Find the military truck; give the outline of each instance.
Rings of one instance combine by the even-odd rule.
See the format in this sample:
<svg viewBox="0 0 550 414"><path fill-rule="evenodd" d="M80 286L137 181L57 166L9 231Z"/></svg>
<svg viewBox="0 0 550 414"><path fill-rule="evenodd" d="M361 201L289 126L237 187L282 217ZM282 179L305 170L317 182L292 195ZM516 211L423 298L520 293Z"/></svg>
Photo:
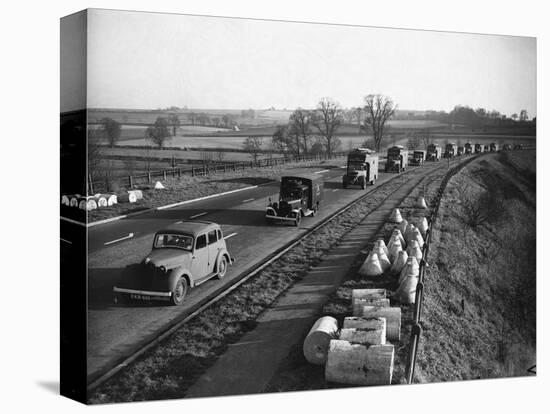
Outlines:
<svg viewBox="0 0 550 414"><path fill-rule="evenodd" d="M483 152L489 152L490 150L490 149L489 145L485 144L483 147Z"/></svg>
<svg viewBox="0 0 550 414"><path fill-rule="evenodd" d="M463 155L465 150L463 146L458 146L457 149L457 156L459 156Z"/></svg>
<svg viewBox="0 0 550 414"><path fill-rule="evenodd" d="M385 166L385 172L401 172L405 170L408 164L408 150L401 145L398 145L388 148L386 165Z"/></svg>
<svg viewBox="0 0 550 414"><path fill-rule="evenodd" d="M482 153L483 151L483 145L478 143L476 143L475 146L475 151L476 155L478 153Z"/></svg>
<svg viewBox="0 0 550 414"><path fill-rule="evenodd" d="M408 163L411 165L419 165L417 166L424 164L424 163L426 159L426 151L424 150L414 150L412 154L412 156Z"/></svg>
<svg viewBox="0 0 550 414"><path fill-rule="evenodd" d="M376 152L367 148L356 148L348 153L347 162L347 169L342 178L342 182L343 188L347 188L350 185L360 185L362 189L365 189L367 182L373 185L378 177L378 170L379 158Z"/></svg>
<svg viewBox="0 0 550 414"><path fill-rule="evenodd" d="M522 150L523 148L523 144L515 144L513 148L515 150Z"/></svg>
<svg viewBox="0 0 550 414"><path fill-rule="evenodd" d="M505 144L502 146L502 150L505 151L510 151L512 149L511 144Z"/></svg>
<svg viewBox="0 0 550 414"><path fill-rule="evenodd" d="M447 143L445 149L444 158L452 158L456 156L457 156L457 154L458 146L454 143Z"/></svg>
<svg viewBox="0 0 550 414"><path fill-rule="evenodd" d="M469 155L473 154L474 150L472 143L468 142L467 142L464 147L464 153L465 155Z"/></svg>
<svg viewBox="0 0 550 414"><path fill-rule="evenodd" d="M438 144L429 144L428 146L427 153L427 157L426 159L430 161L439 161L441 160L442 150L441 146Z"/></svg>
<svg viewBox="0 0 550 414"><path fill-rule="evenodd" d="M322 176L317 174L300 174L292 176L284 176L281 178L279 202L272 202L270 198L265 217L267 223L272 224L279 221L292 223L296 226L299 226L302 217L310 216L313 217L320 207L323 196L324 181Z"/></svg>
<svg viewBox="0 0 550 414"><path fill-rule="evenodd" d="M498 144L494 142L491 142L489 146L490 152L498 152Z"/></svg>

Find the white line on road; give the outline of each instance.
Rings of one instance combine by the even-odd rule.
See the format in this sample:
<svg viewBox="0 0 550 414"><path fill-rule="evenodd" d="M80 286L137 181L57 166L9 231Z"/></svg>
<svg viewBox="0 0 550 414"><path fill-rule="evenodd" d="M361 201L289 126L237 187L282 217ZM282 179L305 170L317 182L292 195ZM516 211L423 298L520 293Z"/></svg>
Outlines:
<svg viewBox="0 0 550 414"><path fill-rule="evenodd" d="M255 200L254 198L252 198L242 201L242 203L245 203Z"/></svg>
<svg viewBox="0 0 550 414"><path fill-rule="evenodd" d="M61 238L59 239L64 242L70 244L72 244L72 242L68 240Z"/></svg>
<svg viewBox="0 0 550 414"><path fill-rule="evenodd" d="M226 240L238 234L239 233L232 233L224 237L225 241Z"/></svg>
<svg viewBox="0 0 550 414"><path fill-rule="evenodd" d="M205 212L202 212L204 213L195 214L197 215L190 216L190 219L192 219L203 216L209 213Z"/></svg>
<svg viewBox="0 0 550 414"><path fill-rule="evenodd" d="M315 174L319 174L330 171L328 169L324 169L326 170L323 170L315 172Z"/></svg>
<svg viewBox="0 0 550 414"><path fill-rule="evenodd" d="M333 189L332 192L335 192L339 190L340 189Z"/></svg>
<svg viewBox="0 0 550 414"><path fill-rule="evenodd" d="M108 245L124 240L131 238L134 236L134 233L129 233L128 236L123 237L118 239L103 243L105 244L103 245Z"/></svg>

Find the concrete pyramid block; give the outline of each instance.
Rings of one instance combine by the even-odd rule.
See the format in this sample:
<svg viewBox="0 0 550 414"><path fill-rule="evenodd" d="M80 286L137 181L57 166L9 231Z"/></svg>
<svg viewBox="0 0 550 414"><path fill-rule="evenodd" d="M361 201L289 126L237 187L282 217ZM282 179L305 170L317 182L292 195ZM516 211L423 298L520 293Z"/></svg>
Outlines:
<svg viewBox="0 0 550 414"><path fill-rule="evenodd" d="M398 240L401 244L403 249L404 248L406 247L406 242L403 236L401 231L398 229L394 229L392 233L391 239L396 240Z"/></svg>
<svg viewBox="0 0 550 414"><path fill-rule="evenodd" d="M371 252L359 270L359 274L362 276L377 276L383 274L383 270L377 252Z"/></svg>
<svg viewBox="0 0 550 414"><path fill-rule="evenodd" d="M410 239L410 236L415 228L417 228L411 223L409 223L406 228L404 234L403 233L406 242L409 243Z"/></svg>
<svg viewBox="0 0 550 414"><path fill-rule="evenodd" d="M404 220L403 219L400 212L398 208L394 208L396 209L393 209L389 219L391 223L400 223Z"/></svg>
<svg viewBox="0 0 550 414"><path fill-rule="evenodd" d="M405 219L404 218L400 224L399 224L398 228L403 236L405 235L405 232L408 225L409 224L407 220Z"/></svg>
<svg viewBox="0 0 550 414"><path fill-rule="evenodd" d="M398 301L403 304L413 304L415 301L416 293L416 289L418 282L418 276L408 275L404 279L400 284L397 290L393 296Z"/></svg>
<svg viewBox="0 0 550 414"><path fill-rule="evenodd" d="M417 227L419 230L422 236L425 237L428 229L428 222L426 218L427 217L422 217L422 219L418 221Z"/></svg>
<svg viewBox="0 0 550 414"><path fill-rule="evenodd" d="M418 228L414 228L416 229L413 229L411 234L410 235L410 241L415 240L418 242L420 248L422 248L424 244L424 240L419 229Z"/></svg>
<svg viewBox="0 0 550 414"><path fill-rule="evenodd" d="M390 273L394 275L398 275L406 265L408 258L408 256L405 250L401 250L398 254L397 258L393 263L391 268L390 269Z"/></svg>
<svg viewBox="0 0 550 414"><path fill-rule="evenodd" d="M158 180L155 184L154 188L157 190L160 189L165 189L165 186L159 181Z"/></svg>
<svg viewBox="0 0 550 414"><path fill-rule="evenodd" d="M377 239L375 243L375 248L381 248L387 256L389 253L389 251L383 239Z"/></svg>
<svg viewBox="0 0 550 414"><path fill-rule="evenodd" d="M422 252L417 241L416 240L412 240L407 249L407 255L410 257L415 257L418 263L422 258Z"/></svg>
<svg viewBox="0 0 550 414"><path fill-rule="evenodd" d="M388 271L391 267L391 263L388 257L384 251L380 248L377 252L377 255L379 259L380 264L383 271L384 272Z"/></svg>
<svg viewBox="0 0 550 414"><path fill-rule="evenodd" d="M389 257L391 263L395 262L399 254L403 249L401 242L397 239L395 239L389 246L389 252L388 259Z"/></svg>
<svg viewBox="0 0 550 414"><path fill-rule="evenodd" d="M426 209L427 207L427 205L425 201L424 197L418 197L418 198L415 204L415 207L418 208Z"/></svg>
<svg viewBox="0 0 550 414"><path fill-rule="evenodd" d="M415 257L408 257L406 265L403 268L400 273L400 275L398 281L399 284L408 277L419 276L419 266L418 262Z"/></svg>

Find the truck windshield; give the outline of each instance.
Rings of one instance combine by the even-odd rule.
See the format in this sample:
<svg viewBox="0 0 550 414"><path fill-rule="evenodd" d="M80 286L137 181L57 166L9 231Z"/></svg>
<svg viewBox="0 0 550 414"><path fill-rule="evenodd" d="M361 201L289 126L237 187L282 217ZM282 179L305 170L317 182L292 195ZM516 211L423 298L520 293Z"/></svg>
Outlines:
<svg viewBox="0 0 550 414"><path fill-rule="evenodd" d="M360 171L364 169L364 164L360 162L349 162L348 167L349 171L350 170Z"/></svg>
<svg viewBox="0 0 550 414"><path fill-rule="evenodd" d="M191 251L193 246L193 237L185 235L177 234L157 234L155 238L154 245L155 248L177 248L189 251Z"/></svg>
<svg viewBox="0 0 550 414"><path fill-rule="evenodd" d="M297 187L283 187L281 190L281 197L286 200L289 199L300 199L302 196L302 192L301 188Z"/></svg>

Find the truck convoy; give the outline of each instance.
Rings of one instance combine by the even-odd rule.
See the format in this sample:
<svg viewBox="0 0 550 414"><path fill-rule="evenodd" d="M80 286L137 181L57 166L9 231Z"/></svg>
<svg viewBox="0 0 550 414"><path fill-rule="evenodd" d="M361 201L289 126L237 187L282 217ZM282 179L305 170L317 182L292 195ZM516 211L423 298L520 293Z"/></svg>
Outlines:
<svg viewBox="0 0 550 414"><path fill-rule="evenodd" d="M430 161L440 161L441 159L442 153L442 149L440 145L438 144L429 144L427 150L427 157L426 159Z"/></svg>
<svg viewBox="0 0 550 414"><path fill-rule="evenodd" d="M365 189L367 182L373 185L378 177L378 170L379 158L376 152L367 148L357 148L348 153L347 162L347 169L342 178L342 182L343 188L347 188L350 185L360 185L362 189Z"/></svg>
<svg viewBox="0 0 550 414"><path fill-rule="evenodd" d="M386 165L385 166L385 172L401 172L405 170L407 166L408 162L408 150L401 145L397 145L392 147L388 148Z"/></svg>
<svg viewBox="0 0 550 414"><path fill-rule="evenodd" d="M466 155L470 155L473 154L474 150L472 143L468 142L467 142L464 147L464 152Z"/></svg>
<svg viewBox="0 0 550 414"><path fill-rule="evenodd" d="M410 165L419 165L417 166L424 164L424 163L426 159L426 151L424 150L414 150L412 156L413 157L409 160Z"/></svg>
<svg viewBox="0 0 550 414"><path fill-rule="evenodd" d="M445 149L444 158L452 158L456 156L457 156L457 145L454 143L447 143Z"/></svg>
<svg viewBox="0 0 550 414"><path fill-rule="evenodd" d="M278 203L269 201L265 216L267 224L272 224L278 221L284 221L294 223L295 226L299 226L302 217L313 216L318 210L323 197L323 190L324 186L323 177L317 174L303 174L292 176L283 176L281 179L279 200Z"/></svg>

